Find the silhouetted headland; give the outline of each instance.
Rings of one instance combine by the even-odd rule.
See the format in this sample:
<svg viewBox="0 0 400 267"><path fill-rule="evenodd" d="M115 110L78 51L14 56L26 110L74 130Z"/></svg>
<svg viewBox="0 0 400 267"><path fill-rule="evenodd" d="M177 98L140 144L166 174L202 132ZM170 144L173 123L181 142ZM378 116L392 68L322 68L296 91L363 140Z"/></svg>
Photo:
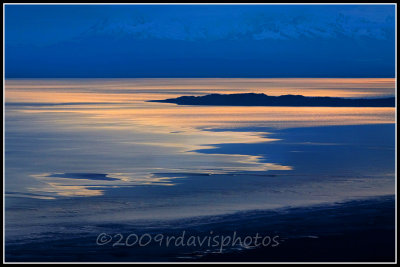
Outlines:
<svg viewBox="0 0 400 267"><path fill-rule="evenodd" d="M211 94L203 96L183 96L176 98L161 100L151 100L150 102L174 103L180 105L202 105L225 106L308 106L331 107L395 107L395 97L377 98L372 99L370 98L358 99L350 98L328 97L307 97L300 95L269 96L262 93L259 94L255 93L243 93L241 94Z"/></svg>

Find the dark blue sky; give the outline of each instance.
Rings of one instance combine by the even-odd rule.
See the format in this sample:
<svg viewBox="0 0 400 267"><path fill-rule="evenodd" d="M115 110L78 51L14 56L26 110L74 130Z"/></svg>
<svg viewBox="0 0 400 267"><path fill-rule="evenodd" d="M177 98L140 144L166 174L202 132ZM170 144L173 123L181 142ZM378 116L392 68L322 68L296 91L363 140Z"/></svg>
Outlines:
<svg viewBox="0 0 400 267"><path fill-rule="evenodd" d="M164 5L5 5L5 50L6 78L54 77L395 77L395 5Z"/></svg>

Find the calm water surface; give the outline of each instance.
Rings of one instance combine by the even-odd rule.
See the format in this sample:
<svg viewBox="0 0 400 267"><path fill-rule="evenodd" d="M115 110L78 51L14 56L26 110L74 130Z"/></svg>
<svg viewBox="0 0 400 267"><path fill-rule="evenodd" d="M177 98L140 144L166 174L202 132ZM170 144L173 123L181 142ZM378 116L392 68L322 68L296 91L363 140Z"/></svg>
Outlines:
<svg viewBox="0 0 400 267"><path fill-rule="evenodd" d="M273 107L240 107L178 106L174 104L145 102L149 100L170 98L185 95L201 95L212 93L262 92L269 95L298 94L309 96L372 97L393 96L395 91L395 79L62 79L6 80L5 153L6 237L11 242L25 237L39 238L47 232L90 232L96 224L106 222L133 222L141 220L161 220L233 213L239 211L309 205L394 194L395 188L395 108Z"/></svg>

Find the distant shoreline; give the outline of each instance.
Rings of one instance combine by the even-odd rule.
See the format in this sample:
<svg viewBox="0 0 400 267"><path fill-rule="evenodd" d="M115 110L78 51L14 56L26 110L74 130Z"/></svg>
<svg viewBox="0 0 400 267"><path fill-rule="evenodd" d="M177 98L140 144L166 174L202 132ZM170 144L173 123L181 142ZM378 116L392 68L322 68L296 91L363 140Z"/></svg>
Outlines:
<svg viewBox="0 0 400 267"><path fill-rule="evenodd" d="M284 106L307 107L395 107L395 97L375 98L350 98L328 97L308 97L300 95L291 95L271 96L261 93L242 93L240 94L210 94L202 96L183 96L162 100L151 100L147 102L174 103L178 105L199 105L222 106Z"/></svg>

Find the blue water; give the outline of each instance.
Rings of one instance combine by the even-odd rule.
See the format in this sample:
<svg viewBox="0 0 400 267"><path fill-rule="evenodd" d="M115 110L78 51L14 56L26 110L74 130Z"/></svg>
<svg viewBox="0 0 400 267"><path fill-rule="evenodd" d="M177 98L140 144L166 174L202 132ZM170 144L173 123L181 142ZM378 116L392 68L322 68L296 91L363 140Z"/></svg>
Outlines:
<svg viewBox="0 0 400 267"><path fill-rule="evenodd" d="M144 102L149 99L158 99L168 94L177 94L174 88L143 93L121 92L113 93L112 89L95 93L97 88L101 88L102 81L79 84L63 82L67 89L52 81L50 88L41 84L36 88L8 88L9 99L6 106L5 135L5 237L6 245L21 245L49 242L59 242L65 245L66 241L82 237L86 241L83 251L94 249L90 245L102 231L125 231L134 229L141 232L171 229L179 225L180 229L193 229L191 222L200 220L203 225L214 221L223 226L226 216L238 216L240 226L250 212L272 212L283 209L311 207L352 200L393 196L395 192L395 139L394 108L319 108L295 109L288 107L259 107L255 108L181 107L169 104Z"/></svg>

